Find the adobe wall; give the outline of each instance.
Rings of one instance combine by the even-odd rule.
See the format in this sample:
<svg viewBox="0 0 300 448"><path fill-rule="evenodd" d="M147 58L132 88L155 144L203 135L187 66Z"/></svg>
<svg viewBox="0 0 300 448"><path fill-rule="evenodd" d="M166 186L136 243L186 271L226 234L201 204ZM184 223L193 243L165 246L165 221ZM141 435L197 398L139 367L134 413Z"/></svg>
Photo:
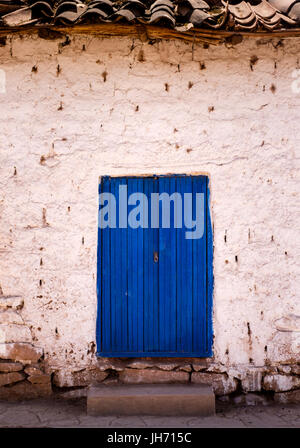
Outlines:
<svg viewBox="0 0 300 448"><path fill-rule="evenodd" d="M94 381L152 382L157 381L210 381L219 396L239 390L249 391L270 390L280 393L299 388L300 318L299 283L299 148L300 98L299 39L273 40L248 40L236 46L205 47L176 41L163 41L149 44L127 38L99 38L87 36L47 41L33 36L8 38L0 50L2 89L0 95L0 280L3 296L0 300L0 359L9 360L10 367L0 367L0 397L10 393L49 394L50 386L65 387L84 386ZM210 176L211 212L214 229L214 296L213 300L214 358L208 362L196 360L97 360L95 356L97 221L99 175L190 173L206 173ZM30 363L37 371L25 370Z"/></svg>

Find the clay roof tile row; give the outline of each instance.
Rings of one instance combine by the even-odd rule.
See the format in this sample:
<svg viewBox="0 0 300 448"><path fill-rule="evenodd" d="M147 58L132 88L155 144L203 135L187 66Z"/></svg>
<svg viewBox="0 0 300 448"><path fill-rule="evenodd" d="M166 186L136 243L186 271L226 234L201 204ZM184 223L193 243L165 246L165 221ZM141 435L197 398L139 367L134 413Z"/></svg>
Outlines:
<svg viewBox="0 0 300 448"><path fill-rule="evenodd" d="M300 0L174 0L71 0L0 0L0 27L11 27L43 24L67 26L86 23L112 23L116 22L154 24L171 28L192 27L244 31L269 30L267 31L298 28L300 23Z"/></svg>

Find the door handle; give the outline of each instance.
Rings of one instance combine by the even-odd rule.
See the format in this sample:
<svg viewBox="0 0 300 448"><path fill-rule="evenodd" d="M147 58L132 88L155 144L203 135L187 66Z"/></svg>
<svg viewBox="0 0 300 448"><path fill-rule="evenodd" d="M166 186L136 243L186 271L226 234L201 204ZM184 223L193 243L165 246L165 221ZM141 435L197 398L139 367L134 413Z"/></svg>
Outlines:
<svg viewBox="0 0 300 448"><path fill-rule="evenodd" d="M153 256L153 260L156 264L158 261L158 252L154 251Z"/></svg>

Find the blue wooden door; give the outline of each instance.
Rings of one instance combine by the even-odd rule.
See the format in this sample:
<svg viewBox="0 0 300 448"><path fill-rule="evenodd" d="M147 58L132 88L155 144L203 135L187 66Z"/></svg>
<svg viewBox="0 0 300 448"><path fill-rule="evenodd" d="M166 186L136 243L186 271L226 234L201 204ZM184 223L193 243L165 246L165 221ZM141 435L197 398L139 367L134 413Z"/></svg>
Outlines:
<svg viewBox="0 0 300 448"><path fill-rule="evenodd" d="M207 357L212 355L212 235L208 205L209 201L208 180L207 176L194 176L174 175L172 176L134 177L103 177L99 185L101 222L98 233L98 268L97 291L98 295L97 344L98 355L116 357L167 356L172 357L188 356ZM184 225L189 216L184 213L191 213L190 219L195 219L196 201L197 194L202 197L203 231L201 238L187 238L187 232L192 230ZM152 202L152 197L160 199L164 193L171 197L176 192L182 200L180 208L170 201L169 220L164 221L164 201ZM114 197L112 201L103 199L105 193L109 193ZM103 214L106 206L106 224L103 225ZM142 199L136 200L136 193L143 193ZM154 207L158 203L158 207L154 213ZM128 225L133 222L140 225ZM123 215L119 214L122 207ZM189 196L190 200L184 201Z"/></svg>

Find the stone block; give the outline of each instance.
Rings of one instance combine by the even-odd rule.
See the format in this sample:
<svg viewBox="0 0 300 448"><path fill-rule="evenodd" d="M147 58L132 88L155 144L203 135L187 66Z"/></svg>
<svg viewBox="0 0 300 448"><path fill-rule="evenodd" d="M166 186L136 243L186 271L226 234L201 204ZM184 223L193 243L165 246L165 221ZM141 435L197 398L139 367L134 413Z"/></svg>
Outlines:
<svg viewBox="0 0 300 448"><path fill-rule="evenodd" d="M288 365L281 365L279 366L278 367L278 372L289 375L292 371L292 367Z"/></svg>
<svg viewBox="0 0 300 448"><path fill-rule="evenodd" d="M5 359L10 359L14 361L19 361L25 364L29 364L37 362L41 358L43 354L43 349L36 347L29 343L0 343L0 358Z"/></svg>
<svg viewBox="0 0 300 448"><path fill-rule="evenodd" d="M227 367L224 366L217 363L210 363L207 367L206 371L212 373L219 373L217 374L223 373L227 373Z"/></svg>
<svg viewBox="0 0 300 448"><path fill-rule="evenodd" d="M101 371L97 368L86 368L88 369L83 369L79 371L67 372L63 371L59 371L54 374L53 381L54 384L59 387L69 387L86 386L95 383L102 382L108 375L108 373L104 371Z"/></svg>
<svg viewBox="0 0 300 448"><path fill-rule="evenodd" d="M22 370L23 370L23 364L16 362L11 362L1 361L0 359L0 372L8 373L11 372L16 372Z"/></svg>
<svg viewBox="0 0 300 448"><path fill-rule="evenodd" d="M236 391L238 384L237 380L234 378L230 378L225 374L206 373L198 372L192 373L191 382L198 384L207 384L212 386L214 392L217 396L226 395Z"/></svg>
<svg viewBox="0 0 300 448"><path fill-rule="evenodd" d="M249 371L251 372L247 372L246 377L243 378L241 382L242 386L242 389L246 392L258 392L261 390L262 386L262 379L263 375L262 371Z"/></svg>
<svg viewBox="0 0 300 448"><path fill-rule="evenodd" d="M1 373L0 376L0 387L14 383L21 381L25 379L25 375L19 372L11 372L9 373Z"/></svg>
<svg viewBox="0 0 300 448"><path fill-rule="evenodd" d="M186 384L145 385L125 385L109 386L101 385L89 389L87 397L87 413L93 415L149 415L172 416L203 416L214 415L215 411L215 397L210 386Z"/></svg>
<svg viewBox="0 0 300 448"><path fill-rule="evenodd" d="M107 377L103 382L102 384L111 385L115 385L119 383L118 378L119 377Z"/></svg>
<svg viewBox="0 0 300 448"><path fill-rule="evenodd" d="M194 371L199 372L197 371L202 371L206 370L209 366L209 364L207 360L204 360L200 359L198 360L194 360L192 364Z"/></svg>
<svg viewBox="0 0 300 448"><path fill-rule="evenodd" d="M185 364L183 364L179 366L176 370L179 371L191 372L192 370L192 365L187 363Z"/></svg>
<svg viewBox="0 0 300 448"><path fill-rule="evenodd" d="M298 375L300 375L300 365L293 365L291 368L293 374Z"/></svg>
<svg viewBox="0 0 300 448"><path fill-rule="evenodd" d="M277 392L284 392L299 388L300 388L300 377L290 375L270 374L272 375L267 374L263 379L263 388L266 390Z"/></svg>
<svg viewBox="0 0 300 448"><path fill-rule="evenodd" d="M45 398L49 397L52 393L51 383L41 384L32 384L25 380L26 381L19 382L10 386L0 387L0 399L4 400L13 401L17 401L26 399Z"/></svg>
<svg viewBox="0 0 300 448"><path fill-rule="evenodd" d="M70 400L74 399L77 400L82 398L86 398L87 396L88 391L88 387L83 387L83 388L61 392L59 393L59 397L63 399Z"/></svg>
<svg viewBox="0 0 300 448"><path fill-rule="evenodd" d="M166 360L167 361L161 360L163 361L153 359L149 360L137 359L139 360L134 360L127 363L127 368L137 369L158 368L162 370L170 371L174 369L180 365L176 362L174 362Z"/></svg>
<svg viewBox="0 0 300 448"><path fill-rule="evenodd" d="M51 383L51 375L45 374L39 374L35 375L32 375L28 376L27 380L31 383L34 384L44 384Z"/></svg>
<svg viewBox="0 0 300 448"><path fill-rule="evenodd" d="M35 375L35 376L39 375L43 375L45 373L38 368L33 366L28 365L30 366L26 366L26 369L25 367L24 372L28 375Z"/></svg>
<svg viewBox="0 0 300 448"><path fill-rule="evenodd" d="M187 383L189 380L189 373L182 371L169 371L150 369L126 369L119 373L119 380L123 383L132 384L147 383L145 384L166 383Z"/></svg>
<svg viewBox="0 0 300 448"><path fill-rule="evenodd" d="M117 359L105 358L98 358L97 363L97 367L100 371L111 370L121 371L125 369L125 365L123 361Z"/></svg>
<svg viewBox="0 0 300 448"><path fill-rule="evenodd" d="M149 360L143 359L133 360L128 362L126 366L127 368L138 369L157 368L161 370L171 371L177 369L175 370L180 370L188 372L192 370L190 363L185 362L181 360L169 360L153 359Z"/></svg>
<svg viewBox="0 0 300 448"><path fill-rule="evenodd" d="M266 405L270 404L270 400L265 395L256 393L247 393L245 394L241 394L237 396L233 397L232 401L235 404L243 406L251 406Z"/></svg>
<svg viewBox="0 0 300 448"><path fill-rule="evenodd" d="M296 390L290 391L289 392L275 393L274 396L274 401L279 403L286 404L299 404L300 402L300 389Z"/></svg>

